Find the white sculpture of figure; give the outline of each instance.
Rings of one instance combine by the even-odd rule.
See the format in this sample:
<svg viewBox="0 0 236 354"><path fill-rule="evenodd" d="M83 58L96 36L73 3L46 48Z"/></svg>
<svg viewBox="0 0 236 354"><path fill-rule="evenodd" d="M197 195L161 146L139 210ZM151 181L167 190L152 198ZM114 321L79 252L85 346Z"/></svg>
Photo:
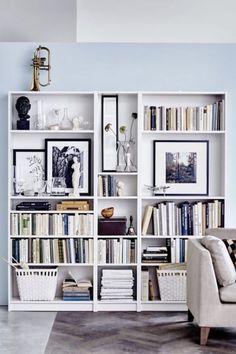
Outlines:
<svg viewBox="0 0 236 354"><path fill-rule="evenodd" d="M125 186L124 182L120 181L118 181L117 184L117 196L123 196L124 194L124 184Z"/></svg>
<svg viewBox="0 0 236 354"><path fill-rule="evenodd" d="M81 129L81 126L84 120L85 119L81 116L77 117L78 116L74 117L72 121L73 125L73 129L71 130L76 131L77 131Z"/></svg>
<svg viewBox="0 0 236 354"><path fill-rule="evenodd" d="M79 191L80 175L81 175L80 170L80 163L77 156L74 156L73 158L73 162L74 162L71 167L74 171L72 175L72 179L73 193L70 193L70 196L79 197L80 195Z"/></svg>

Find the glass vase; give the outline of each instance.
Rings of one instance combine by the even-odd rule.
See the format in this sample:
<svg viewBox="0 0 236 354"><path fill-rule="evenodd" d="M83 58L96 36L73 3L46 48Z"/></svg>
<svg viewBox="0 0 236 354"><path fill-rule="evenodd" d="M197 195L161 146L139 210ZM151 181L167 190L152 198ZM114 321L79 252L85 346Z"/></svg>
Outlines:
<svg viewBox="0 0 236 354"><path fill-rule="evenodd" d="M60 123L60 129L63 130L72 130L73 126L73 125L70 119L69 120L68 112L68 108L64 108L64 114L62 119Z"/></svg>
<svg viewBox="0 0 236 354"><path fill-rule="evenodd" d="M137 171L137 167L135 164L135 152L134 145L135 147L135 142L131 141L118 141L117 154L117 169L116 167L117 172L133 172Z"/></svg>

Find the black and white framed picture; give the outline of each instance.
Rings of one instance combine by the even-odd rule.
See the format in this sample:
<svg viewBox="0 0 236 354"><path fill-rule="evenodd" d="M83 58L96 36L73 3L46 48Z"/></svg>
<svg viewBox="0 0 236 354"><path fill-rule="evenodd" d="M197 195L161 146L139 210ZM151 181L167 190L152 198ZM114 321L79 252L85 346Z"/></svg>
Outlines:
<svg viewBox="0 0 236 354"><path fill-rule="evenodd" d="M165 189L165 195L208 195L209 157L209 142L204 140L193 141L187 140L179 141L181 140L156 140L154 143L154 186L159 189L154 193L157 195L163 195L163 186Z"/></svg>
<svg viewBox="0 0 236 354"><path fill-rule="evenodd" d="M25 183L31 179L31 183L35 186L39 185L43 180L45 176L45 150L31 149L13 149L13 154L14 177L18 182L21 181Z"/></svg>
<svg viewBox="0 0 236 354"><path fill-rule="evenodd" d="M46 163L46 175L48 181L52 181L53 178L64 178L66 186L65 192L69 193L73 192L72 182L72 178L73 170L72 166L74 162L74 157L77 157L77 160L80 165L79 192L82 195L91 195L91 139L45 139Z"/></svg>
<svg viewBox="0 0 236 354"><path fill-rule="evenodd" d="M102 120L102 172L115 172L117 165L117 152L118 130L118 95L102 95L102 104L101 106L102 110L101 114Z"/></svg>

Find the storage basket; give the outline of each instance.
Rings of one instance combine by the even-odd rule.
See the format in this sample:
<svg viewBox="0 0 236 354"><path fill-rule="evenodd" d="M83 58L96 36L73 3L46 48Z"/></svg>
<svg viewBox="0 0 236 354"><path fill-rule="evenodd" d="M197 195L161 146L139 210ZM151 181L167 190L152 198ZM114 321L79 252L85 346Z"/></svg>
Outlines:
<svg viewBox="0 0 236 354"><path fill-rule="evenodd" d="M23 301L51 301L55 298L57 280L58 272L58 268L54 269L39 269L21 270L23 269L16 270L16 276L20 299Z"/></svg>
<svg viewBox="0 0 236 354"><path fill-rule="evenodd" d="M157 276L159 287L160 293L160 297L162 301L186 301L186 285L187 271L185 270L157 270Z"/></svg>

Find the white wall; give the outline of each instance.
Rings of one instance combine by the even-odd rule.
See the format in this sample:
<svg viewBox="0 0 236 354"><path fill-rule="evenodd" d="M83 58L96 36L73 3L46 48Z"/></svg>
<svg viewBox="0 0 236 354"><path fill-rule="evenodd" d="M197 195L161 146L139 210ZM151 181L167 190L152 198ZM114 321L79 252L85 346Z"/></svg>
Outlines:
<svg viewBox="0 0 236 354"><path fill-rule="evenodd" d="M69 42L76 41L76 0L0 0L0 41L5 42L18 41L31 42L43 41L52 42Z"/></svg>
<svg viewBox="0 0 236 354"><path fill-rule="evenodd" d="M236 0L119 0L77 0L77 42L193 42L202 42L225 43L236 42Z"/></svg>

